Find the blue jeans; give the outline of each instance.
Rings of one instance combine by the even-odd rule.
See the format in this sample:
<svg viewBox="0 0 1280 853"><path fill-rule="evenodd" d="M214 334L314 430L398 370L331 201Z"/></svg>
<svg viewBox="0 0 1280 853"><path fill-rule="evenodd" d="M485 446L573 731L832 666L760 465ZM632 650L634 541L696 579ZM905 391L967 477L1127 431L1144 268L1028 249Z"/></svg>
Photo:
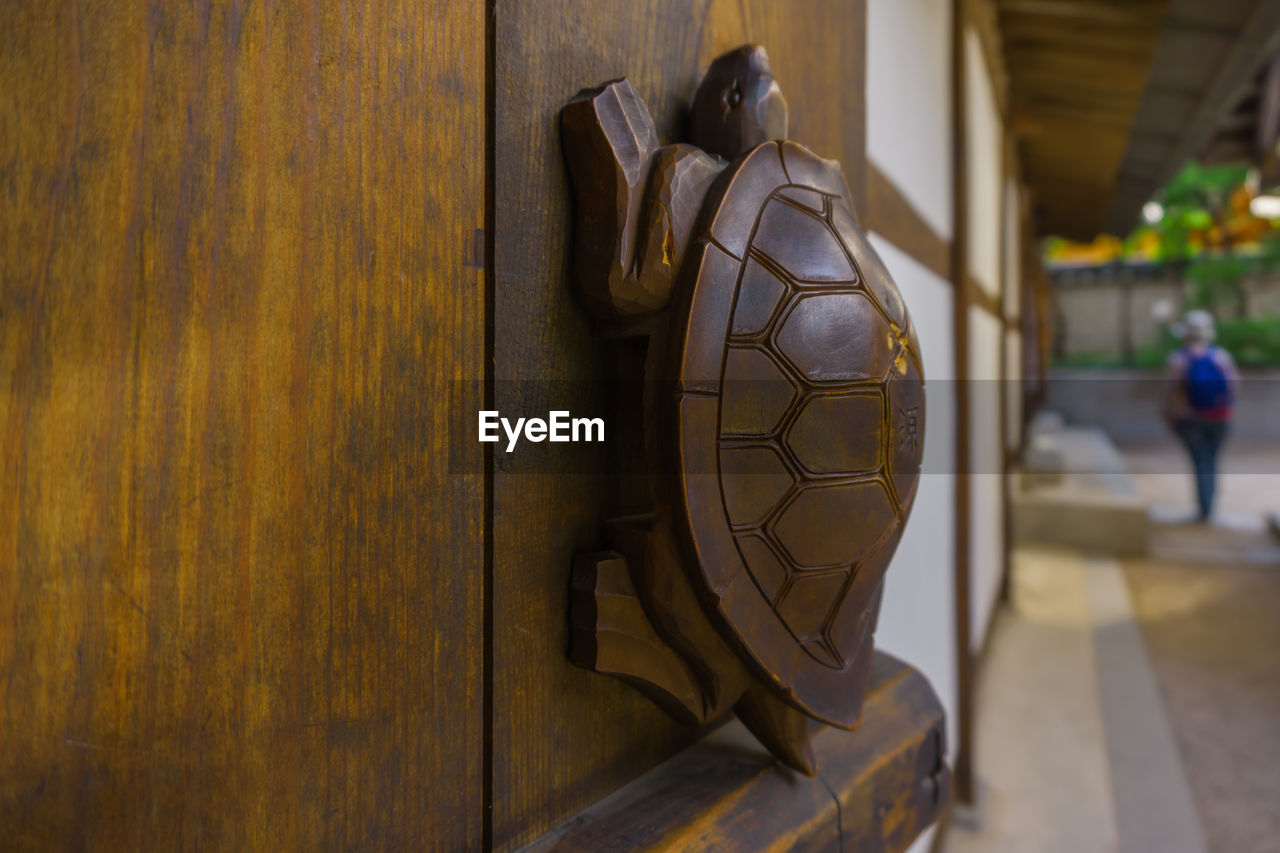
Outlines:
<svg viewBox="0 0 1280 853"><path fill-rule="evenodd" d="M1202 520L1210 517L1215 491L1218 453L1228 431L1228 422L1198 420L1193 418L1175 423L1174 430L1188 451L1194 470L1199 515Z"/></svg>

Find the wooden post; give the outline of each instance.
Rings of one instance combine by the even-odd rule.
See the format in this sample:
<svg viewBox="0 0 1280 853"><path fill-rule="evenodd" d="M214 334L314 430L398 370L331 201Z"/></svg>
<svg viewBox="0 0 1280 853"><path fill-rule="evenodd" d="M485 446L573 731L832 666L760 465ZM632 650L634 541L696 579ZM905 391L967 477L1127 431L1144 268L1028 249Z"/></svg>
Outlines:
<svg viewBox="0 0 1280 853"><path fill-rule="evenodd" d="M954 774L955 801L966 805L975 802L971 757L973 741L973 662L970 643L971 607L970 573L971 555L970 457L969 338L968 312L972 297L968 272L967 182L967 116L965 35L969 14L969 3L965 0L952 0L952 101L953 119L953 206L954 210L952 272L954 289L953 318L956 387L955 406L956 425L955 434L956 471L955 484L955 566L958 741Z"/></svg>

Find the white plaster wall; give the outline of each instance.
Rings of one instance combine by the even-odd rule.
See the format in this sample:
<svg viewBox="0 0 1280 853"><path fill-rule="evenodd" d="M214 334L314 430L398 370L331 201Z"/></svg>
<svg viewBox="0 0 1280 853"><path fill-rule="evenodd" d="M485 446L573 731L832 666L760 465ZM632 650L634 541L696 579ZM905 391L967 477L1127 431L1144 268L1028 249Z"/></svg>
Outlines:
<svg viewBox="0 0 1280 853"><path fill-rule="evenodd" d="M1022 425L1022 337L1019 331L1009 331L1006 336L1006 378L1004 385L1007 403L1006 422L1007 449L1014 450L1019 446Z"/></svg>
<svg viewBox="0 0 1280 853"><path fill-rule="evenodd" d="M867 7L867 154L941 237L949 240L953 232L951 80L950 65L950 0L869 0Z"/></svg>
<svg viewBox="0 0 1280 853"><path fill-rule="evenodd" d="M970 396L971 458L970 506L971 510L971 646L978 649L999 592L1003 544L1002 488L1000 429L1000 357L1004 334L998 319L980 307L971 306L969 311L971 380L965 386Z"/></svg>
<svg viewBox="0 0 1280 853"><path fill-rule="evenodd" d="M1005 273L1004 290L1004 309L1006 316L1014 316L1020 313L1021 290L1022 286L1021 253L1021 225L1019 192L1016 181L1011 178L1006 178L1005 191L1005 214L1004 269Z"/></svg>
<svg viewBox="0 0 1280 853"><path fill-rule="evenodd" d="M876 634L876 646L916 666L929 680L947 712L948 744L953 758L956 741L956 685L954 553L954 340L952 332L952 285L873 232L870 239L900 288L917 329L923 356L927 393L923 469L911 515L889 571Z"/></svg>
<svg viewBox="0 0 1280 853"><path fill-rule="evenodd" d="M1000 283L1000 237L1004 225L1001 213L1005 186L1003 171L1003 134L1000 116L978 35L971 27L965 36L965 55L967 115L967 152L966 156L968 187L967 216L969 265L971 272L981 287L993 296L998 296Z"/></svg>

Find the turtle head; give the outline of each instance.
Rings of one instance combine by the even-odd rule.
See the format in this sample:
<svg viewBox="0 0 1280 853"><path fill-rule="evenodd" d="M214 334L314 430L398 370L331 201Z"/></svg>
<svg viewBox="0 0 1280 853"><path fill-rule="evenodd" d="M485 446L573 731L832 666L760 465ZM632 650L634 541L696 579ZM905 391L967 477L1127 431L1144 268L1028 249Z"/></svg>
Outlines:
<svg viewBox="0 0 1280 853"><path fill-rule="evenodd" d="M720 56L712 62L695 95L692 108L692 143L704 150L731 160L765 142L784 139L787 133L787 106L780 89L771 72L765 48L757 45L745 45Z"/></svg>

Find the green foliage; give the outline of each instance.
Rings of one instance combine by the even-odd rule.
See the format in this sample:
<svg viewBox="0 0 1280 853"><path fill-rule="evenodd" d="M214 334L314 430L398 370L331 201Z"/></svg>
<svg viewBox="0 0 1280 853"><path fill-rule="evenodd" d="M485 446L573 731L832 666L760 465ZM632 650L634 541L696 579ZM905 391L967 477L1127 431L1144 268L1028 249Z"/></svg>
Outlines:
<svg viewBox="0 0 1280 853"><path fill-rule="evenodd" d="M1280 367L1280 317L1273 315L1255 318L1220 318L1217 323L1217 344L1228 351L1239 365L1246 367ZM1056 366L1110 368L1160 368L1165 364L1170 353L1183 345L1166 334L1163 339L1137 348L1132 363L1126 363L1117 354L1079 353L1056 362Z"/></svg>
<svg viewBox="0 0 1280 853"><path fill-rule="evenodd" d="M1220 209L1225 205L1231 193L1246 181L1249 169L1248 165L1226 165L1204 166L1191 160L1161 191L1158 198L1166 207L1198 208L1209 211Z"/></svg>
<svg viewBox="0 0 1280 853"><path fill-rule="evenodd" d="M1156 196L1165 209L1161 221L1152 226L1158 237L1157 259L1166 262L1185 261L1193 256L1190 234L1210 228L1221 219L1234 190L1245 182L1248 172L1248 167L1235 165L1203 166L1191 160Z"/></svg>
<svg viewBox="0 0 1280 853"><path fill-rule="evenodd" d="M1228 224L1232 219L1232 197L1247 179L1249 167L1241 165L1204 166L1191 161L1155 196L1165 209L1161 222L1136 228L1121 243L1120 258L1138 255L1154 234L1156 238L1155 260L1174 268L1190 285L1184 309L1199 308L1211 311L1217 319L1217 343L1227 349L1241 366L1280 366L1280 316L1246 318L1247 298L1244 282L1250 275L1280 276L1280 230L1251 238L1247 249L1232 245ZM1158 340L1138 348L1129 362L1113 353L1079 353L1056 362L1057 366L1107 368L1160 368L1180 343L1164 328ZM1216 227L1222 241L1221 248L1204 249L1205 232ZM1052 240L1045 245L1052 251L1056 247Z"/></svg>
<svg viewBox="0 0 1280 853"><path fill-rule="evenodd" d="M1242 255L1223 255L1201 256L1187 265L1183 273L1184 278L1191 283L1187 307L1205 309L1217 314L1229 308L1237 313L1243 313L1244 299L1243 278L1257 266L1253 259Z"/></svg>
<svg viewBox="0 0 1280 853"><path fill-rule="evenodd" d="M1246 307L1245 278L1254 274L1273 276L1280 275L1280 240L1272 234L1259 244L1257 251L1246 252L1203 254L1186 263L1182 275L1191 285L1186 307L1209 310L1216 315L1233 314L1243 317Z"/></svg>
<svg viewBox="0 0 1280 853"><path fill-rule="evenodd" d="M1237 319L1233 318L1219 320L1217 344L1230 351L1239 364L1249 366L1271 366L1280 364L1280 317L1273 316Z"/></svg>

